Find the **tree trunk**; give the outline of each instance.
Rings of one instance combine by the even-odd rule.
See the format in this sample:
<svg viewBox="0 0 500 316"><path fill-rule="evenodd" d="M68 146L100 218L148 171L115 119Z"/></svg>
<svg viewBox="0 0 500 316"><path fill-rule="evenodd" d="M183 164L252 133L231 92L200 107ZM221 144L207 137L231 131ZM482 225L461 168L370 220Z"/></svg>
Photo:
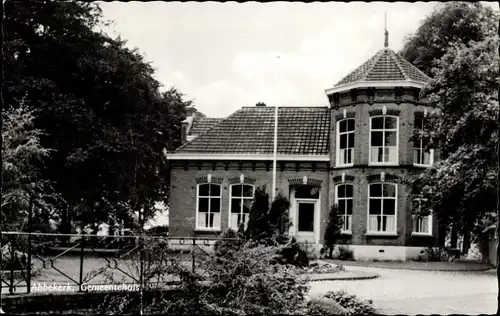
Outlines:
<svg viewBox="0 0 500 316"><path fill-rule="evenodd" d="M463 255L467 255L469 250L471 247L471 230L468 230L464 232L463 239Z"/></svg>
<svg viewBox="0 0 500 316"><path fill-rule="evenodd" d="M450 246L452 249L456 249L457 248L458 234L458 230L455 223L453 223L452 226L451 235Z"/></svg>
<svg viewBox="0 0 500 316"><path fill-rule="evenodd" d="M334 246L330 247L329 248L329 258L332 259L333 259L333 254Z"/></svg>

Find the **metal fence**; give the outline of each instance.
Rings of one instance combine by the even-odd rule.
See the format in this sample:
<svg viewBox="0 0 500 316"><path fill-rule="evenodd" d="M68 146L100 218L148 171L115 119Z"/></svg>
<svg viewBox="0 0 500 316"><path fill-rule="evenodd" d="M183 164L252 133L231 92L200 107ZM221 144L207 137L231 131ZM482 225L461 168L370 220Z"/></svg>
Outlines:
<svg viewBox="0 0 500 316"><path fill-rule="evenodd" d="M3 294L12 294L29 293L35 291L44 291L43 287L52 286L51 290L86 291L90 287L113 284L118 285L126 284L144 286L145 269L150 269L155 262L161 262L165 265L170 265L185 270L202 273L199 269L201 261L212 253L213 245L217 238L176 237L156 236L125 236L70 234L33 233L21 232L2 232L4 240L9 242L2 247L1 289ZM168 277L163 281L168 284Z"/></svg>
<svg viewBox="0 0 500 316"><path fill-rule="evenodd" d="M168 286L179 281L179 272L189 271L203 277L203 263L209 256L213 256L214 244L217 240L228 241L235 239L187 237L153 236L144 235L126 236L14 232L2 232L3 238L9 242L2 247L1 291L0 295L7 295L37 292L52 292L56 291L69 292L85 292L90 289L105 290L112 286L128 286L139 290L154 284L158 286ZM305 243L301 245L311 256L316 250L314 245Z"/></svg>

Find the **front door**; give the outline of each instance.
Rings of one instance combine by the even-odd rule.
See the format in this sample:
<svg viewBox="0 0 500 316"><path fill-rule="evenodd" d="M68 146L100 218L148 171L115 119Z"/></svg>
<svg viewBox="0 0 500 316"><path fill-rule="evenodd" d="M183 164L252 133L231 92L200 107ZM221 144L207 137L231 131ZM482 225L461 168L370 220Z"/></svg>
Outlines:
<svg viewBox="0 0 500 316"><path fill-rule="evenodd" d="M315 223L316 203L318 202L312 201L304 201L296 200L296 213L297 217L296 230L296 236L299 241L311 243L315 243Z"/></svg>

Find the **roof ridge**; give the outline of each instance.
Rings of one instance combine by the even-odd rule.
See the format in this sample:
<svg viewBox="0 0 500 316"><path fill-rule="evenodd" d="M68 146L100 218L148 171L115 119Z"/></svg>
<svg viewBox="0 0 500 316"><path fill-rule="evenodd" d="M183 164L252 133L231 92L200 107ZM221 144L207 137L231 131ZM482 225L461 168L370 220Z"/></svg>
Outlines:
<svg viewBox="0 0 500 316"><path fill-rule="evenodd" d="M400 63L397 57L395 52L393 50L389 49L388 49L390 53L391 58L393 59L401 73L402 73L405 80L411 80L410 75L406 73L403 66Z"/></svg>
<svg viewBox="0 0 500 316"><path fill-rule="evenodd" d="M187 141L183 144L173 151L174 154L188 145L197 138L201 136L206 134L217 126L219 125L226 120L233 116L237 113L241 111L242 109L240 108L225 118L222 118L219 122L215 124L204 132L196 136L196 137L189 141Z"/></svg>
<svg viewBox="0 0 500 316"><path fill-rule="evenodd" d="M376 53L376 54L372 60L372 62L369 68L369 70L368 68L360 79L360 81L364 81L377 64L385 51L385 49L383 49Z"/></svg>

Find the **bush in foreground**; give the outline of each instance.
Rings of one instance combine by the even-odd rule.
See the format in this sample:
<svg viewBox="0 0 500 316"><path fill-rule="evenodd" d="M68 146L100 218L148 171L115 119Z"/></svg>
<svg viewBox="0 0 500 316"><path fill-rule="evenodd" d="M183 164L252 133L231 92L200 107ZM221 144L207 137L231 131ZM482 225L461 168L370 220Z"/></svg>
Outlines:
<svg viewBox="0 0 500 316"><path fill-rule="evenodd" d="M345 309L348 315L377 315L377 311L373 304L372 300L367 300L369 301L359 299L356 295L349 294L341 290L342 291L331 291L326 293L324 297L336 301L339 305Z"/></svg>
<svg viewBox="0 0 500 316"><path fill-rule="evenodd" d="M276 264L275 258L277 251L276 247L258 246L246 242L236 251L226 252L226 256L219 256L209 253L204 253L204 257L199 257L199 265L194 273L187 267L180 265L173 266L170 262L162 265L162 260L156 260L154 269L146 269L145 280L176 280L176 293L167 295L162 292L163 286L159 283L148 283L145 288L145 292L156 299L143 300L143 314L185 314L222 315L275 314L302 315L308 313L308 305L305 298L308 289L306 281L298 276L295 268L289 265ZM121 315L138 313L139 302L129 294L131 299L107 299L101 307L101 311L107 314Z"/></svg>

